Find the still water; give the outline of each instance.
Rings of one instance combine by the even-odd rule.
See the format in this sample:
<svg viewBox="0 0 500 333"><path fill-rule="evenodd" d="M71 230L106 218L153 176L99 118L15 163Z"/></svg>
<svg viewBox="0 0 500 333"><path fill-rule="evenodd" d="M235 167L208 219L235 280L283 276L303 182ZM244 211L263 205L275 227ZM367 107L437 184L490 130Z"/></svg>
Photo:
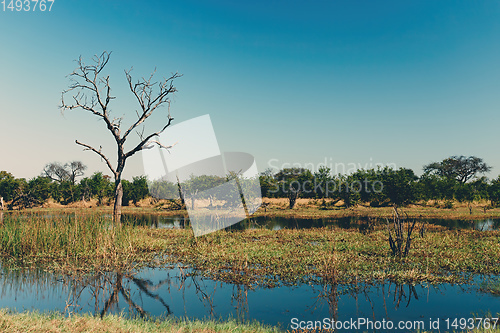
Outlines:
<svg viewBox="0 0 500 333"><path fill-rule="evenodd" d="M482 291L481 287L489 280L500 284L500 277L475 277L473 283L466 285L438 284L399 285L392 283L369 285L314 285L282 286L270 289L261 287L251 288L245 286L219 282L200 277L196 271L178 266L166 268L147 268L133 274L121 273L111 273L77 278L50 274L39 270L23 271L3 271L0 277L0 306L19 310L60 311L67 314L87 312L98 316L108 313L119 313L136 316L173 316L177 317L226 319L230 317L240 320L257 320L262 323L279 326L284 330L294 328L299 322L333 320L349 321L364 318L369 321L423 322L427 330L430 320L439 320L443 331L446 318L464 318L481 317L500 312L500 297Z"/></svg>
<svg viewBox="0 0 500 333"><path fill-rule="evenodd" d="M365 228L369 219L365 217L324 218L316 219L274 217L252 217L252 218L244 220L227 229L240 230L251 228L263 228L275 230L286 229L318 228L325 227L356 228L360 229ZM145 214L123 214L122 221L136 225L149 226L156 228L183 228L189 223L189 219L182 216L164 216ZM486 231L500 229L500 219L461 220L455 219L416 219L419 221L441 226L451 229L473 229ZM372 219L369 220L376 224L386 224L386 219Z"/></svg>

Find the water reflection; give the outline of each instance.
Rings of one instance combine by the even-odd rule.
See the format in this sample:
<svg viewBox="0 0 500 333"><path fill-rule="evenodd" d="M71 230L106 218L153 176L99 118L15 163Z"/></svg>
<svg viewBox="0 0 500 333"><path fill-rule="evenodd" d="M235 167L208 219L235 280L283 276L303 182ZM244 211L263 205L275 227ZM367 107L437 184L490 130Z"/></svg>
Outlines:
<svg viewBox="0 0 500 333"><path fill-rule="evenodd" d="M498 309L498 298L479 287L488 278L476 276L474 284L466 285L442 284L438 285L420 284L416 285L391 283L339 285L333 281L320 285L281 286L274 288L253 288L248 286L219 282L201 277L197 271L178 266L170 268L161 269L146 268L134 274L124 272L104 273L87 276L64 276L51 274L40 270L14 271L3 270L0 280L0 306L18 309L58 310L67 314L85 312L100 316L109 313L122 313L132 316L148 317L167 316L224 319L231 317L240 321L255 320L275 326L281 324L283 329L290 328L291 319L306 320L321 320L325 318L344 321L353 318L369 318L373 320L420 320L424 318L451 318L470 317L474 314L481 316L489 311L494 315ZM497 276L493 281L499 281Z"/></svg>
<svg viewBox="0 0 500 333"><path fill-rule="evenodd" d="M371 232L376 226L386 226L386 219L366 217L321 218L309 218L269 217L260 216L246 219L225 229L228 230L235 230L256 229L265 228L270 230L291 229L301 229L331 227L337 227L345 229L355 228L364 233ZM123 213L121 222L139 226L164 229L183 228L189 226L189 218L182 215L161 215L133 213ZM500 230L500 219L492 218L477 220L443 219L430 219L419 218L417 221L425 224L441 226L450 230L465 229L484 231ZM40 213L39 216L43 218L54 218L64 216L74 216L76 213ZM19 219L26 218L27 215L20 214L16 212L14 218ZM13 212L6 212L7 218ZM0 211L0 221L2 221L2 211ZM108 215L110 219L112 215Z"/></svg>
<svg viewBox="0 0 500 333"><path fill-rule="evenodd" d="M386 220L377 218L363 217L323 218L308 219L302 218L274 217L253 217L244 220L226 229L229 230L239 230L264 228L272 230L289 229L300 229L330 227L337 227L345 229L355 228L364 233L369 232L377 226L386 225ZM149 226L153 228L183 228L189 224L189 219L182 216L162 216L147 214L123 214L123 221L136 225L145 226ZM473 229L483 231L500 230L500 219L467 220L449 219L418 219L419 222L435 225L442 226L451 230L460 229Z"/></svg>

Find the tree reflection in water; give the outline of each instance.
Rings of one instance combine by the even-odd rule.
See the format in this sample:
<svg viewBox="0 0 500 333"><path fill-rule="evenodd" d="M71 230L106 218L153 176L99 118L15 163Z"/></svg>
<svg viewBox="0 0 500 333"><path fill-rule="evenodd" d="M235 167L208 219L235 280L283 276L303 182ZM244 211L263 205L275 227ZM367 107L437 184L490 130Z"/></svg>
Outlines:
<svg viewBox="0 0 500 333"><path fill-rule="evenodd" d="M137 279L132 273L116 272L111 273L103 272L91 276L75 277L64 277L65 281L70 287L70 291L66 303L65 312L69 314L82 307L80 301L83 293L88 291L90 294L89 304L92 300L94 304L94 315L98 314L102 317L109 312L120 312L119 303L120 295L128 305L130 313L144 317L149 317L149 313L144 309L142 297L144 295L159 303L165 310L165 315L170 315L172 312L169 306L155 291L164 285L170 282L170 278L165 279L156 284L146 279ZM138 297L142 302L134 301L132 295L132 286L135 286L139 292Z"/></svg>
<svg viewBox="0 0 500 333"><path fill-rule="evenodd" d="M133 316L151 317L143 304L147 304L149 308L154 307L157 313L158 306L164 310L163 315L167 316L173 314L171 307L157 292L161 289L165 289L169 295L172 287L183 293L184 304L187 303L184 297L184 292L193 287L199 300L209 312L211 318L216 318L214 299L219 284L215 283L212 288L205 285L204 278L200 276L194 271L185 271L178 265L177 270L180 274L173 274L167 273L165 278L156 283L148 279L137 278L134 274L121 272L107 273L99 273L92 276L82 277L65 277L65 283L71 287L66 302L65 312L69 315L81 308L93 305L93 313L102 317L109 312L119 313L120 298L122 298L128 306L129 313ZM249 287L240 285L233 285L231 301L236 311L237 316L236 320L245 321L248 316L248 293ZM87 304L81 304L83 293L91 293ZM219 288L223 288L222 283Z"/></svg>
<svg viewBox="0 0 500 333"><path fill-rule="evenodd" d="M322 304L326 303L328 307L329 318L335 321L339 320L338 309L339 299L344 295L355 300L357 314L360 310L359 306L361 303L359 297L363 295L371 310L373 320L377 320L376 315L376 309L381 306L371 298L378 296L373 289L374 285L366 284L360 284L340 285L332 281L328 281L321 286L316 300L309 309L315 312ZM406 304L405 308L409 306L412 299L418 300L419 298L414 284L405 284L389 282L377 285L382 289L383 306L385 311L385 318L389 318L386 296L389 301L392 297L392 302L394 309L398 309L404 300ZM438 289L435 285L433 289Z"/></svg>
<svg viewBox="0 0 500 333"><path fill-rule="evenodd" d="M172 267L144 269L134 274L130 272L105 272L82 276L64 276L47 273L42 270L9 270L3 267L0 276L0 301L4 307L45 310L58 310L69 315L79 312L89 312L100 317L110 313L125 313L129 316L150 317L183 316L193 318L207 318L218 319L230 317L240 322L256 320L274 325L286 323L293 316L300 317L305 313L312 318L330 318L335 321L362 316L370 317L374 320L397 318L413 318L415 308L421 309L423 304L429 311L421 315L450 314L442 306L442 299L450 295L468 296L462 293L478 294L478 285L423 284L419 285L393 283L395 282L338 284L334 272L323 279L322 284L306 284L295 286L282 285L275 288L256 287L216 281L203 277L199 271L177 265ZM485 297L478 306L470 297L472 305L464 309L468 314L473 308L486 309L496 303ZM497 290L498 277L482 291ZM487 278L478 276L475 283L481 284ZM462 308L452 308L453 314Z"/></svg>

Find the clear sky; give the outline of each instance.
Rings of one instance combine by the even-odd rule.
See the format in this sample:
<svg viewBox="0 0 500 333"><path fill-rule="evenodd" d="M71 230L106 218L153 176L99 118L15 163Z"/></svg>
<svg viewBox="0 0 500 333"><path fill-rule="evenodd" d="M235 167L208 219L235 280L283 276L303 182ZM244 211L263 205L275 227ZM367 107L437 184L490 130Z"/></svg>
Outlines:
<svg viewBox="0 0 500 333"><path fill-rule="evenodd" d="M109 174L101 159L92 152L85 152L74 143L75 139L97 146L114 158L113 143L103 123L82 110L61 113L59 109L61 91L68 87L68 75L76 66L74 60L81 55L86 59L105 50L113 52L107 70L116 99L111 106L114 114L133 122L137 107L127 91L123 70L134 66L133 75L146 76L155 68L164 77L175 71L184 75L176 81L177 91L170 109L176 123L210 113L221 151L245 151L254 155L260 170L289 163L317 166L321 163L367 167L379 163L411 168L420 174L424 164L454 155L476 155L494 167L489 177L500 175L500 1L354 1L273 1L125 1L81 1L55 0L51 11L19 12L0 9L0 169L28 178L38 175L47 162L80 160L89 166L88 176L97 169ZM126 179L143 173L141 156L137 155L130 160L125 173ZM156 130L167 118L159 113L145 129Z"/></svg>

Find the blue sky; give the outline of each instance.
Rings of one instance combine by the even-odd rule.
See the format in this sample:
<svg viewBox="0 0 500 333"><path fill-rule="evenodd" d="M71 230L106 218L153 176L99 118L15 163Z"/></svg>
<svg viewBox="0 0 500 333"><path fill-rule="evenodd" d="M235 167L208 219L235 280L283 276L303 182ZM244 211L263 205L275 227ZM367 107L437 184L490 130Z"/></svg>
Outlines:
<svg viewBox="0 0 500 333"><path fill-rule="evenodd" d="M133 121L136 107L127 89L123 70L134 66L132 75L146 76L156 67L161 77L176 71L184 75L175 82L179 91L174 95L171 111L176 123L209 113L222 151L242 151L254 154L260 171L287 163L317 166L327 160L328 165L367 166L379 163L411 168L420 174L424 164L454 155L478 156L494 167L489 177L500 175L499 133L500 81L500 2L496 1L192 1L73 1L55 0L51 12L0 12L0 140L0 169L10 171L17 177L35 177L47 162L80 160L89 166L88 175L97 170L108 172L104 163L93 153L84 151L74 143L75 139L103 148L110 156L114 157L113 143L105 127L90 114L80 110L61 114L59 108L61 91L69 85L67 76L75 67L74 59L81 55L86 59L105 50L113 52L107 69L116 99L111 107L115 115ZM137 155L130 160L125 173L126 179L143 173L141 157ZM167 118L158 113L146 129L154 130Z"/></svg>

